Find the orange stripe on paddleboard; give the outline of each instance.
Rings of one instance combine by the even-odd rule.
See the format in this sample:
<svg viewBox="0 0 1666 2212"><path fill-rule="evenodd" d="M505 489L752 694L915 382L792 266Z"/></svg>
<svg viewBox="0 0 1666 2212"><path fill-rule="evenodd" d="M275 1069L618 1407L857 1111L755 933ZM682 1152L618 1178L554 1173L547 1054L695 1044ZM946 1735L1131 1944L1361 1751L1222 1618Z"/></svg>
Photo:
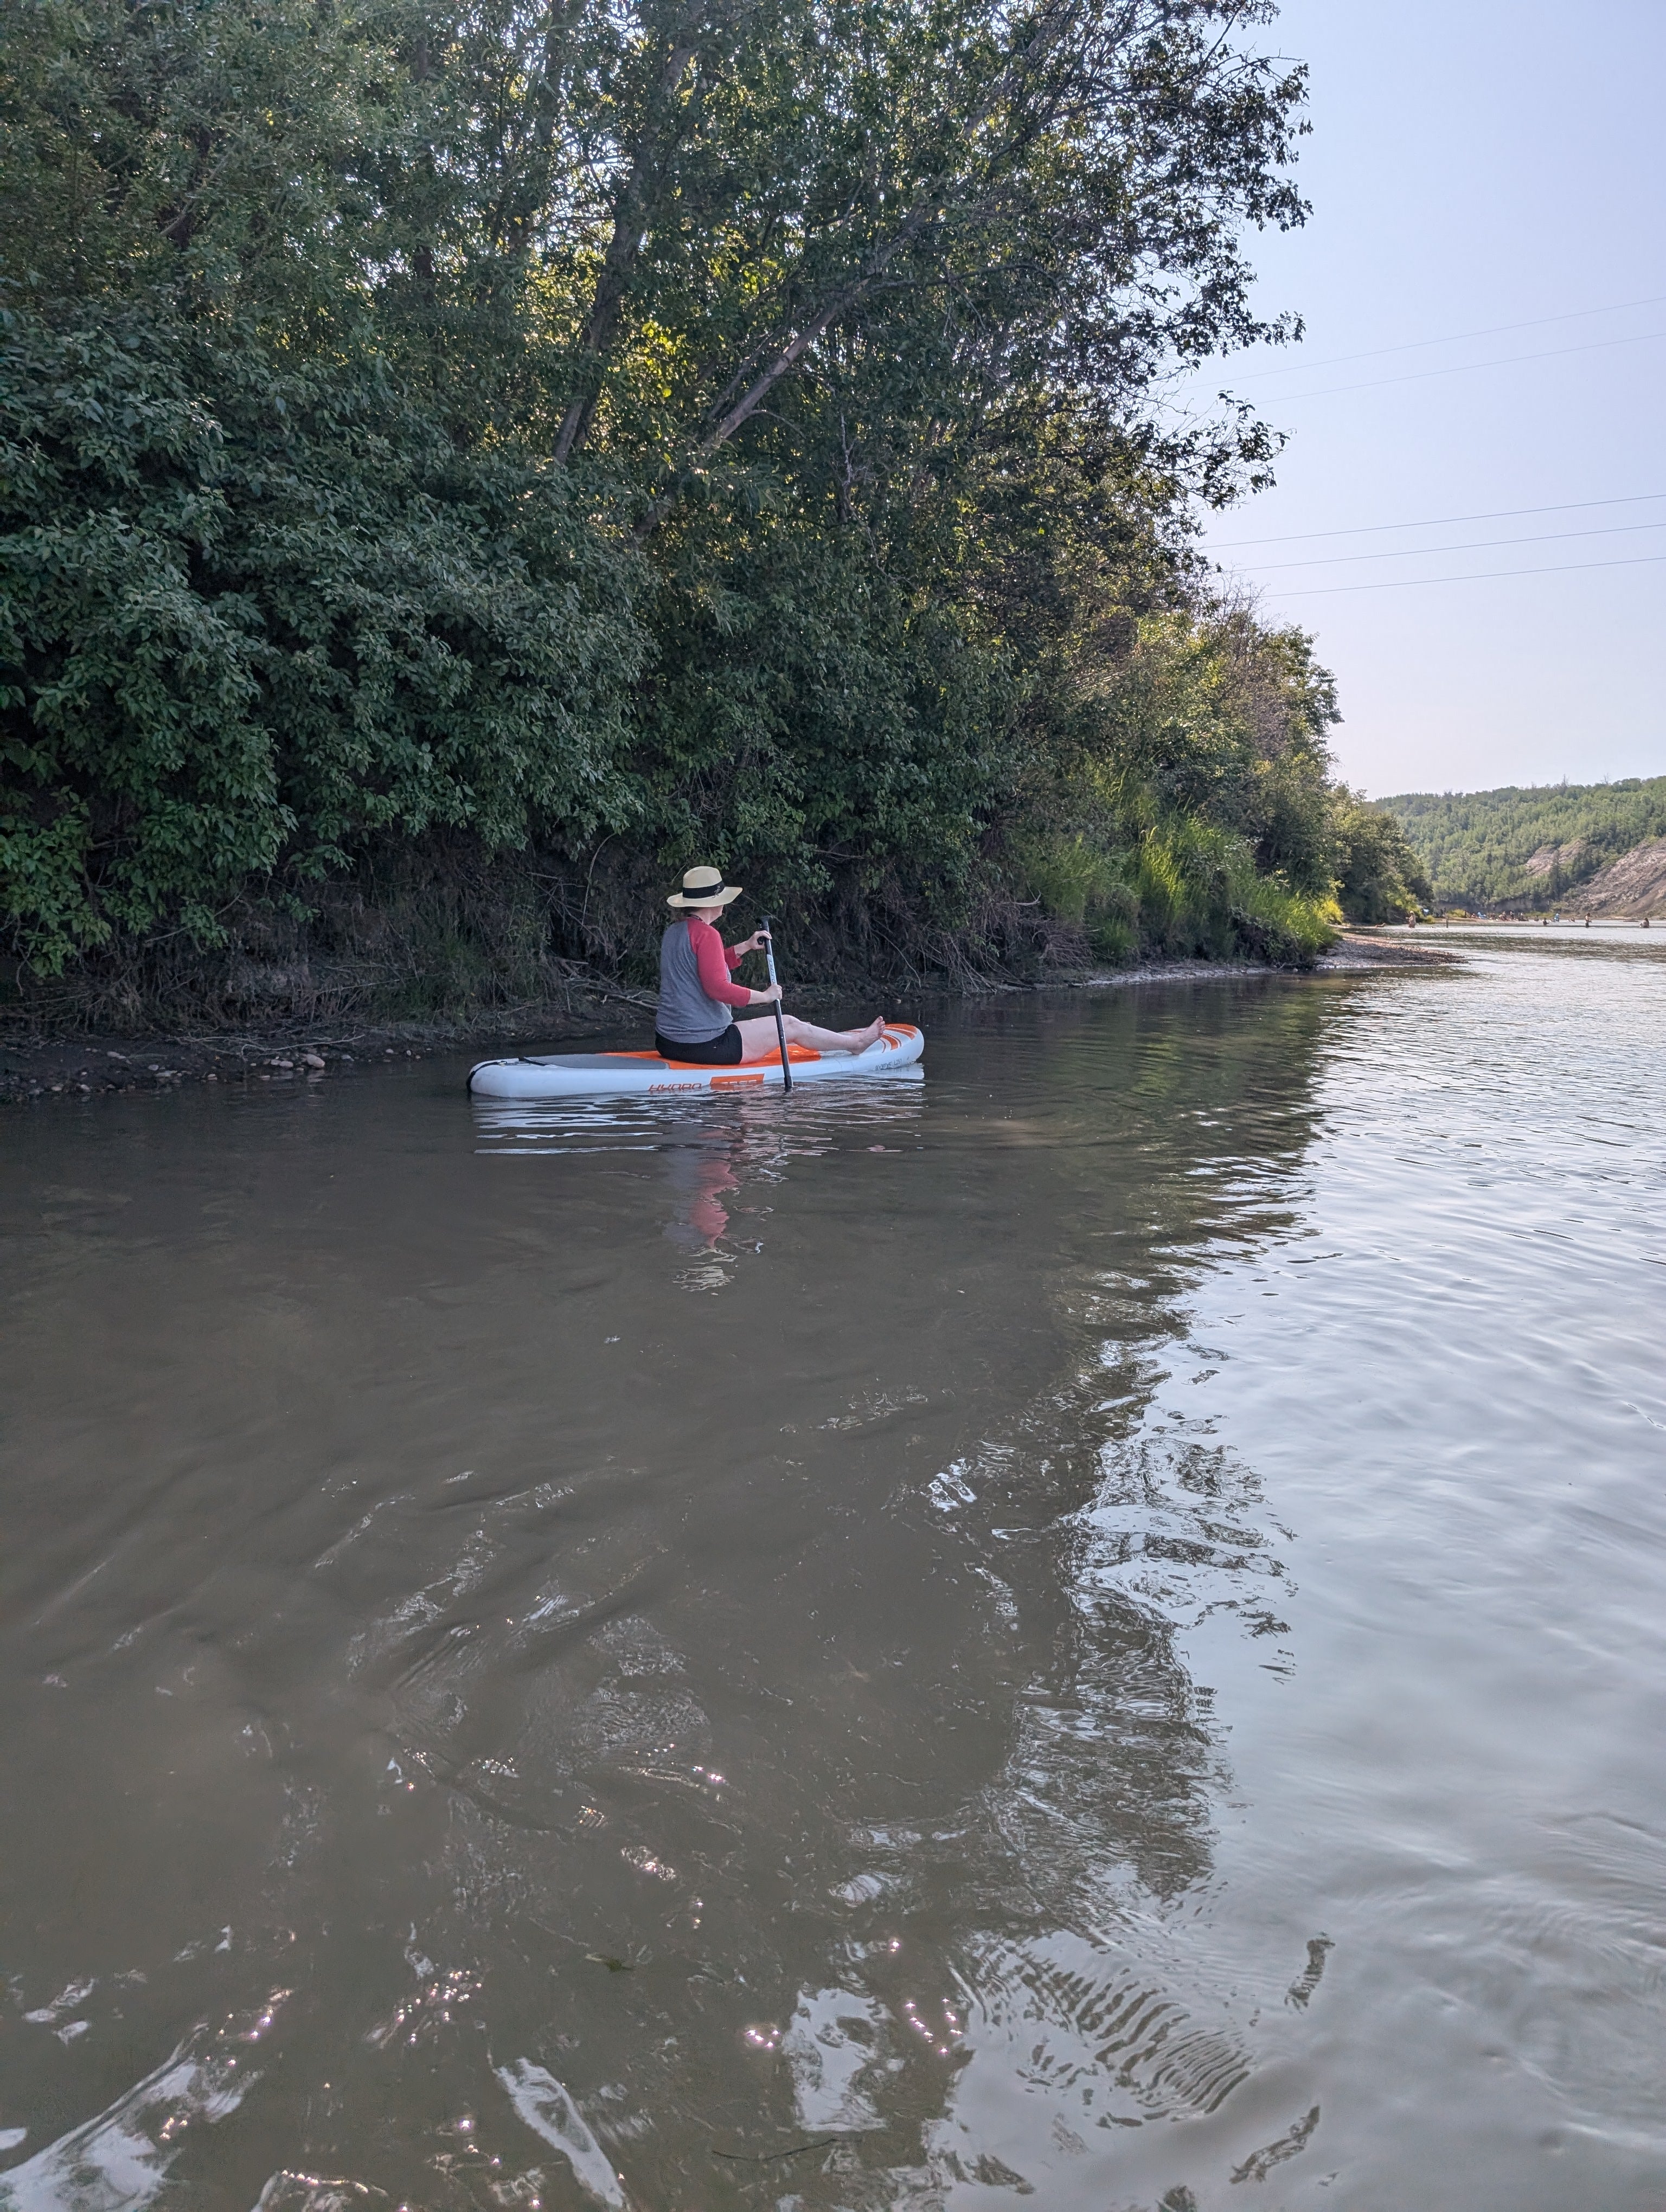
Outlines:
<svg viewBox="0 0 1666 2212"><path fill-rule="evenodd" d="M667 1060L654 1050L633 1049L596 1054L599 1058L635 1061L654 1061L667 1067L680 1070L693 1069L703 1072L713 1066L723 1067L733 1064ZM788 1046L789 1066L819 1061L824 1055L814 1049L794 1043ZM916 1025L900 1022L887 1024L885 1036L910 1037L919 1033ZM713 1080L746 1081L757 1079L751 1077L726 1074ZM773 1053L761 1066L779 1066L779 1055Z"/></svg>

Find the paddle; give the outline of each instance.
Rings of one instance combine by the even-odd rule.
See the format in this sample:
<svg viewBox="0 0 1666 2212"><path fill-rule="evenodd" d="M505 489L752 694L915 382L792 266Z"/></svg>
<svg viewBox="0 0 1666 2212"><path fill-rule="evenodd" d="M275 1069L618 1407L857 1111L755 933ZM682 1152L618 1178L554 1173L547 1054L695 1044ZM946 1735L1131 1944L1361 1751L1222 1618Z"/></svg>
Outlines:
<svg viewBox="0 0 1666 2212"><path fill-rule="evenodd" d="M778 998L774 1004L784 1091L790 1093L793 1085L781 1004ZM760 917L760 927L767 933L764 948L769 984L774 987L778 981L773 952L772 918L765 914Z"/></svg>

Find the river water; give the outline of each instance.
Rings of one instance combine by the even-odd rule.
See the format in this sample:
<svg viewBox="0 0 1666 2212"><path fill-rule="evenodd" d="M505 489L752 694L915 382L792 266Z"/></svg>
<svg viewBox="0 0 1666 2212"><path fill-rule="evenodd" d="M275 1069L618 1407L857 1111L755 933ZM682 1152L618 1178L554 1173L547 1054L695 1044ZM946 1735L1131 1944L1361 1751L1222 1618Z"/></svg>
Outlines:
<svg viewBox="0 0 1666 2212"><path fill-rule="evenodd" d="M1032 2196L1050 2211L1657 2212L1666 2193L1666 939L1614 932L1502 942L1469 933L1464 969L1150 988L930 1009L925 1078L718 1102L471 1108L455 1066L22 1110L4 1124L3 1859L0 1861L0 2205L13 2212L635 2206L641 2212L963 2212Z"/></svg>

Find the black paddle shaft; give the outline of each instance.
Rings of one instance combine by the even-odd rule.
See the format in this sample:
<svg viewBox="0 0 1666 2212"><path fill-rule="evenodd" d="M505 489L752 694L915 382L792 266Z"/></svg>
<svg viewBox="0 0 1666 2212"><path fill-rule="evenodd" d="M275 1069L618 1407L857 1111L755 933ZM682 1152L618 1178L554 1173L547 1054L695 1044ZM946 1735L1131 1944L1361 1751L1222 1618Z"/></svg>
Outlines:
<svg viewBox="0 0 1666 2212"><path fill-rule="evenodd" d="M776 1024L784 1091L790 1092L793 1085L781 1003L777 998L773 1009ZM766 933L765 954L769 985L775 986L778 981L773 951L772 917L766 915L760 916L760 926Z"/></svg>

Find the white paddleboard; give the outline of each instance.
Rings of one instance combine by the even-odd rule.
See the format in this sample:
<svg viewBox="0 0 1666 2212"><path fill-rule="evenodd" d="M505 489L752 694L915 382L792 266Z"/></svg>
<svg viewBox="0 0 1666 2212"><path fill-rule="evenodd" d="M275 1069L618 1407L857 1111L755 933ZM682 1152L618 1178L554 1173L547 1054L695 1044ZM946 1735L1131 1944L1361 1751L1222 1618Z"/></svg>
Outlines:
<svg viewBox="0 0 1666 2212"><path fill-rule="evenodd" d="M721 1094L782 1087L782 1071L777 1056L744 1066L717 1066L668 1060L652 1050L499 1059L480 1062L470 1073L469 1091L480 1097L534 1099L620 1092L664 1095L711 1091ZM837 1078L846 1079L888 1074L919 1061L923 1051L923 1033L915 1024L891 1023L877 1042L860 1054L820 1053L789 1045L788 1054L793 1084Z"/></svg>

